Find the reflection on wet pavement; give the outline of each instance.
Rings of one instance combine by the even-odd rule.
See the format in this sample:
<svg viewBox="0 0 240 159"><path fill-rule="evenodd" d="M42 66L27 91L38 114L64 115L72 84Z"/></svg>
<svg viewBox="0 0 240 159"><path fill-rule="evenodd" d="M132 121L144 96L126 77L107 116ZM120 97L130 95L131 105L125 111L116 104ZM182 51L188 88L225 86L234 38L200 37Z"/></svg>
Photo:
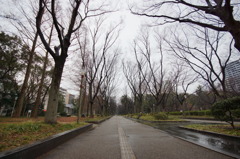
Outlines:
<svg viewBox="0 0 240 159"><path fill-rule="evenodd" d="M204 134L197 132L195 132L179 128L179 126L182 126L192 124L197 124L193 122L185 122L179 123L154 123L148 124L150 123L144 123L164 131L172 135L172 136L179 137L183 139L187 140L194 143L208 148L225 154L230 155L237 158L240 158L240 139L236 139L221 137L213 135ZM205 123L198 123L201 124L207 124Z"/></svg>

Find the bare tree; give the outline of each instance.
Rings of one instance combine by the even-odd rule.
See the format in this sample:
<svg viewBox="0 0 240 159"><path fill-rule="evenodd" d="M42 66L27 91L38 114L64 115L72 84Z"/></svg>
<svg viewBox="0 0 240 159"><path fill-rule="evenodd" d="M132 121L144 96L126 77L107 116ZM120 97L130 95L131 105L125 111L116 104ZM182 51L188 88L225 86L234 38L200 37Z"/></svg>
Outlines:
<svg viewBox="0 0 240 159"><path fill-rule="evenodd" d="M106 26L104 17L100 17L92 21L87 21L92 24L80 31L78 33L77 37L79 49L76 51L79 52L80 51L79 57L76 61L76 66L77 66L75 70L76 74L74 78L75 84L80 85L80 93L79 104L83 103L79 106L83 107L84 102L82 97L88 95L88 102L87 115L90 110L90 116L93 117L93 106L97 98L99 102L101 99L101 105L103 108L103 97L105 102L108 99L107 94L112 93L112 88L114 81L114 77L115 69L117 62L117 58L119 50L118 49L114 50L114 46L119 36L120 23L106 30ZM82 70L86 70L84 76L81 74ZM85 92L88 90L88 93Z"/></svg>
<svg viewBox="0 0 240 159"><path fill-rule="evenodd" d="M140 70L141 73L143 78L146 83L147 89L150 94L154 97L155 101L155 105L152 109L153 113L154 112L162 110L165 111L165 103L168 97L171 90L171 84L170 80L167 79L167 77L164 65L163 49L162 44L162 40L159 34L156 34L155 41L157 44L157 48L155 51L150 44L150 37L149 33L142 33L140 39L139 37L138 42L135 42L135 48L134 46L135 56L136 60L141 69ZM144 60L146 63L145 68L142 66L140 61L138 60L138 56L142 55ZM153 52L158 54L159 55L158 60L160 61L153 60L152 55L153 57ZM160 105L162 105L162 108L160 108Z"/></svg>
<svg viewBox="0 0 240 159"><path fill-rule="evenodd" d="M34 18L28 15L35 14L33 13L37 10L36 9L33 2L31 2L30 5L32 13L26 13L22 6L20 9L20 11L25 19L27 20L28 24L25 24L18 20L15 20L12 24L16 27L25 43L28 43L29 39L32 43L32 44L28 46L31 46L31 48L29 51L29 55L28 59L27 66L24 79L19 95L17 99L16 104L15 110L13 116L15 117L19 117L21 114L23 109L24 101L27 91L29 79L30 78L31 70L33 62L35 51L37 47L37 42L38 36L33 20ZM42 20L43 19L39 19L40 24ZM31 26L30 27L29 29L27 25Z"/></svg>
<svg viewBox="0 0 240 159"><path fill-rule="evenodd" d="M224 49L220 49L221 44L222 40L225 40L224 42L227 43L222 34L219 32L214 36L210 34L208 29L203 29L196 32L195 31L198 43L197 45L195 41L190 41L186 32L183 31L184 35L184 40L175 34L174 35L174 39L166 40L169 47L176 57L185 62L185 64L193 70L199 76L205 81L206 81L212 90L218 97L223 98L227 98L227 92L225 82L225 70L226 66L229 61L232 54L232 40L229 44L228 49L225 48L225 56L220 56L220 52Z"/></svg>
<svg viewBox="0 0 240 159"><path fill-rule="evenodd" d="M46 76L46 70L49 63L49 59L48 57L49 55L47 51L46 52L45 57L43 63L42 71L41 76L41 80L40 80L38 89L36 99L34 103L34 106L32 112L31 117L35 117L35 119L38 115L38 110L42 102L41 103L41 99L43 92L42 93L43 89L44 83ZM48 43L50 45L52 40L53 28L53 24L50 31L50 32Z"/></svg>
<svg viewBox="0 0 240 159"><path fill-rule="evenodd" d="M104 5L103 4L95 8L90 8L90 0L71 0L69 4L70 4L70 11L69 9L70 16L65 16L70 18L62 23L58 17L60 13L59 12L57 16L57 7L58 5L55 0L48 1L46 0L39 0L39 8L36 19L37 32L40 37L42 42L46 49L53 58L55 63L52 79L51 87L49 91L49 100L47 110L45 117L45 122L50 123L56 123L57 118L58 96L59 89L62 75L65 62L68 55L68 51L71 44L72 38L72 34L82 27L83 22L89 17L98 16L107 12L103 9ZM46 38L43 33L43 28L41 22L42 16L50 14L54 28L57 33L59 45L55 46L54 49L47 43ZM66 26L67 29L65 31L65 24L68 23Z"/></svg>
<svg viewBox="0 0 240 159"><path fill-rule="evenodd" d="M175 62L175 67L173 71L171 77L172 75L172 83L174 88L173 90L177 100L180 104L181 108L184 108L187 112L187 107L185 102L188 98L188 94L189 86L196 82L198 78L198 76L194 77L192 74L190 69L184 66L184 63L180 62Z"/></svg>
<svg viewBox="0 0 240 159"><path fill-rule="evenodd" d="M176 22L185 23L196 25L201 27L206 28L212 29L216 31L220 31L229 32L232 36L235 42L235 46L240 52L240 28L239 13L239 9L240 3L236 1L226 0L205 0L201 1L183 0L162 0L160 1L155 0L151 1L147 1L148 5L146 5L140 9L135 8L131 8L132 13L143 16L154 18L157 20L157 25L161 25L163 24Z"/></svg>
<svg viewBox="0 0 240 159"><path fill-rule="evenodd" d="M147 89L143 75L142 71L141 71L144 67L146 63L142 59L141 61L140 58L138 63L134 63L130 61L124 62L124 61L122 62L123 70L124 75L127 81L127 83L130 89L134 99L134 113L140 112L144 112L143 105L144 94L146 93Z"/></svg>
<svg viewBox="0 0 240 159"><path fill-rule="evenodd" d="M79 89L79 98L77 103L78 105L78 116L77 121L79 124L83 109L86 102L85 97L86 99L86 92L87 88L86 83L86 69L87 65L88 57L90 53L88 43L88 31L86 27L82 27L82 29L78 30L75 34L79 48L76 51L81 53L77 55L80 57L78 59L77 57L74 65L77 66L73 68L76 68L72 71L76 74L72 80ZM80 63L79 61L80 59Z"/></svg>
<svg viewBox="0 0 240 159"><path fill-rule="evenodd" d="M105 74L105 78L99 90L99 94L98 98L99 104L101 108L101 115L103 116L108 114L109 112L110 101L112 96L113 96L114 91L116 88L116 84L117 68L118 60L117 62L118 54L118 50L115 50L111 58L108 59L105 66L104 70Z"/></svg>
<svg viewBox="0 0 240 159"><path fill-rule="evenodd" d="M120 23L114 26L109 29L104 33L101 32L101 28L105 26L103 24L104 20L100 18L98 19L97 19L95 24L95 28L90 29L91 39L91 54L88 60L87 69L87 75L88 91L88 95L90 110L90 116L93 117L93 105L96 98L99 93L101 86L108 76L112 68L116 58L118 49L113 51L111 50L116 42L119 36L119 29ZM111 58L109 54L112 53L113 57Z"/></svg>

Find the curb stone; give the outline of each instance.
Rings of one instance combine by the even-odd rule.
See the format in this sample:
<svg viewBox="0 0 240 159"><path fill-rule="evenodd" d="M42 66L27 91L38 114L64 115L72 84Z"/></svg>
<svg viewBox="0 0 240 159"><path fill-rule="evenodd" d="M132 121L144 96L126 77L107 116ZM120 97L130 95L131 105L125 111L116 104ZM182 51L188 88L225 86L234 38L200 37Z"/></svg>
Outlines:
<svg viewBox="0 0 240 159"><path fill-rule="evenodd" d="M26 145L19 147L16 148L12 150L6 151L0 153L0 159L32 159L36 158L53 149L59 145L62 144L68 140L75 137L80 134L93 128L93 124L88 124L88 125L78 128L71 130L66 131L49 137L45 139L37 141L31 144Z"/></svg>

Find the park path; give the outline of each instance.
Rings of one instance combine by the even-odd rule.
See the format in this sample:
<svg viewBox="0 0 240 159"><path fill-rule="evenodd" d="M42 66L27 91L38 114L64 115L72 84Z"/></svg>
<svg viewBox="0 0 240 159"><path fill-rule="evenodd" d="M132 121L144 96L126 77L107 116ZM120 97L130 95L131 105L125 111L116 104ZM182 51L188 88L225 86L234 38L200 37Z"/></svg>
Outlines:
<svg viewBox="0 0 240 159"><path fill-rule="evenodd" d="M59 146L53 150L48 153L38 158L40 159L194 159L227 159L232 158L213 151L173 137L166 133L159 130L146 125L141 124L119 116L115 116L110 119L99 125L94 129L90 131L84 133L78 136Z"/></svg>

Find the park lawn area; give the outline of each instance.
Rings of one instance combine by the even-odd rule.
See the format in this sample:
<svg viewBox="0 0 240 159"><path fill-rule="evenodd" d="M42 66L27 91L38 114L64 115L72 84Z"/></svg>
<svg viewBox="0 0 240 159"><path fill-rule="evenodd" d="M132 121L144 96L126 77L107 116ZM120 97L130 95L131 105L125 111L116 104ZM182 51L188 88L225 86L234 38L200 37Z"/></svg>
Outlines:
<svg viewBox="0 0 240 159"><path fill-rule="evenodd" d="M94 118L87 117L82 119L82 120L86 122L99 121L103 120L110 117L111 116L94 116Z"/></svg>
<svg viewBox="0 0 240 159"><path fill-rule="evenodd" d="M169 115L176 118L184 119L191 118L202 120L200 119L215 119L213 118L215 117L206 115L202 116L190 115Z"/></svg>
<svg viewBox="0 0 240 159"><path fill-rule="evenodd" d="M236 136L240 136L240 125L235 125L236 128L234 129L229 125L221 125L223 124L215 125L207 125L195 124L191 124L193 125L188 125L183 127L194 129L197 130L206 131L218 133L227 135Z"/></svg>
<svg viewBox="0 0 240 159"><path fill-rule="evenodd" d="M31 121L44 121L44 117L32 118L22 117L18 118L4 117L0 117L0 124L3 123L11 123ZM75 122L77 121L77 117L76 116L72 116L70 117L59 117L57 118L57 122L64 123ZM80 122L91 121L98 121L108 118L108 116L102 116L104 117L98 116L94 116L94 118L87 117L81 118L80 117Z"/></svg>
<svg viewBox="0 0 240 159"><path fill-rule="evenodd" d="M208 115L202 116L198 116L190 115L187 115L183 116L180 117L184 118L191 118L202 119L203 118L214 119L214 117L212 116L206 116Z"/></svg>
<svg viewBox="0 0 240 159"><path fill-rule="evenodd" d="M23 145L33 143L31 142L37 141L62 132L87 125L87 123L82 122L79 124L75 123L77 122L71 123L59 123L51 125L52 124L47 124L41 121L27 121L23 122L5 123L1 123L0 128L0 152L7 150L9 150Z"/></svg>
<svg viewBox="0 0 240 159"><path fill-rule="evenodd" d="M0 119L0 152L7 150L9 150L23 145L32 143L35 141L37 141L51 136L65 131L77 128L82 127L88 124L84 121L99 121L104 119L108 117L97 117L97 116L93 118L81 118L80 123L78 124L76 123L77 119L77 117L72 116L74 117L58 117L57 122L58 120L58 123L53 125L44 123L44 119L43 117L33 118L28 118L24 117L20 118L2 117Z"/></svg>
<svg viewBox="0 0 240 159"><path fill-rule="evenodd" d="M164 120L156 120L154 116L149 114L145 114L141 116L140 119L148 121L182 121L184 120L178 117L179 116L168 115L168 119ZM138 115L134 115L131 117L137 119Z"/></svg>

